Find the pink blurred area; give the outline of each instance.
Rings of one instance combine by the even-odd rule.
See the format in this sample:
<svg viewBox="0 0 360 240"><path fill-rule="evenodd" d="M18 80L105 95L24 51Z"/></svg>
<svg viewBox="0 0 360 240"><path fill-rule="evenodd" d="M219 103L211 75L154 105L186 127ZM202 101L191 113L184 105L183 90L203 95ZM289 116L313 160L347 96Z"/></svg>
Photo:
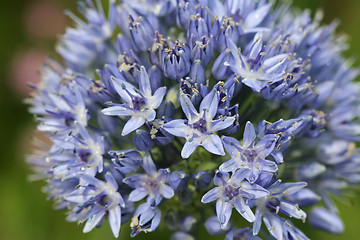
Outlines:
<svg viewBox="0 0 360 240"><path fill-rule="evenodd" d="M9 84L17 95L20 97L27 97L32 90L29 86L29 84L35 84L39 83L40 79L39 72L42 66L45 61L48 54L42 51L34 49L27 49L29 50L18 52L14 57L11 66L9 80Z"/></svg>
<svg viewBox="0 0 360 240"><path fill-rule="evenodd" d="M28 40L30 46L23 47L14 54L12 58L11 65L8 76L8 83L17 96L21 98L27 97L32 90L29 86L29 84L37 84L40 80L39 72L48 55L53 55L52 49L47 50L45 46L53 46L54 42L58 36L64 32L66 24L66 18L63 12L63 8L58 2L51 0L46 0L31 2L25 9L23 22L25 29L24 35Z"/></svg>
<svg viewBox="0 0 360 240"><path fill-rule="evenodd" d="M41 1L39 2L35 2L27 7L24 15L25 27L28 33L34 36L39 38L50 39L54 39L58 35L64 31L66 23L66 18L64 14L63 15L63 10L62 6L58 3L53 1Z"/></svg>

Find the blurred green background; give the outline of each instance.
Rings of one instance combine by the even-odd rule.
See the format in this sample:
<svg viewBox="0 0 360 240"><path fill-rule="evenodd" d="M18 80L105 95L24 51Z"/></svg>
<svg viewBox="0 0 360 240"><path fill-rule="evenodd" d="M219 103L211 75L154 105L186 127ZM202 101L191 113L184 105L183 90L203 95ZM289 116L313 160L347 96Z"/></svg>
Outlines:
<svg viewBox="0 0 360 240"><path fill-rule="evenodd" d="M97 239L114 239L109 228L107 221L102 228L94 230L87 234L82 234L82 228L73 223L65 222L65 212L53 210L52 201L46 201L46 196L41 190L43 183L27 181L27 177L30 173L30 169L24 161L24 156L31 151L31 140L35 124L31 115L27 113L27 108L22 99L28 95L30 89L25 85L29 81L34 81L38 78L37 73L41 63L47 55L52 55L56 40L64 30L66 24L72 24L69 20L63 16L63 8L76 10L76 0L6 0L1 2L0 13L0 62L0 156L0 240L18 240ZM325 14L324 22L328 23L335 18L342 22L337 31L346 33L349 37L350 50L345 54L355 57L357 65L360 66L360 0L294 0L294 4L302 8L309 8L313 11L320 8L324 10ZM351 202L339 203L340 214L344 221L346 227L344 235L334 236L304 227L304 231L312 239L360 239L360 193ZM168 232L158 231L156 233L144 235L140 234L137 238L169 239ZM129 239L128 225L122 227L121 239ZM202 239L210 239L208 236Z"/></svg>

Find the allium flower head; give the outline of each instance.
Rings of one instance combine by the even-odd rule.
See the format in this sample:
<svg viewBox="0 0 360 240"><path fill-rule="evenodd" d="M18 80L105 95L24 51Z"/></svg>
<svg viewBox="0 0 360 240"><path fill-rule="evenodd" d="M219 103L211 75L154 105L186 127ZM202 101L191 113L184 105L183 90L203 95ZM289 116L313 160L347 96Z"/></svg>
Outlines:
<svg viewBox="0 0 360 240"><path fill-rule="evenodd" d="M62 58L62 64L49 59L41 72L42 82L34 88L36 92L27 100L38 124L37 129L49 135L49 144L43 144L28 159L35 172L30 179L46 180L45 190L58 209L67 209L67 220L84 224L84 232L88 232L108 221L115 237L119 236L120 228L130 227L132 237L154 231L162 224L171 230L171 239L197 239L198 228L205 227L210 235L224 235L225 239L309 239L297 226L309 216L309 226L336 234L341 233L345 228L332 197L343 198L360 184L360 151L357 144L360 140L360 85L354 80L360 74L342 54L347 48L344 38L335 33L337 24L321 25L322 14L296 10L288 2L265 0L136 0L109 1L108 13L104 12L101 1L88 0L79 3L79 12L84 16L66 12L75 23L60 39L56 49Z"/></svg>

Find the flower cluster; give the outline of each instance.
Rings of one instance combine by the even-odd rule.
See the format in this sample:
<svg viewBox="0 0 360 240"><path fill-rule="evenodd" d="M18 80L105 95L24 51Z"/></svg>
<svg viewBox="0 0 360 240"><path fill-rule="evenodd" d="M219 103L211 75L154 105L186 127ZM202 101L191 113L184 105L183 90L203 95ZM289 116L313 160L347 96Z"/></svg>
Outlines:
<svg viewBox="0 0 360 240"><path fill-rule="evenodd" d="M295 226L305 221L315 228L334 233L341 233L344 227L331 196L344 197L345 192L360 185L360 150L355 146L360 139L360 85L354 81L359 73L342 55L347 46L342 37L334 33L337 24L321 25L321 12L312 17L309 12L294 11L289 4L267 0L164 0L110 1L108 14L104 12L101 2L88 0L79 4L82 19L71 13L67 13L75 22L75 26L66 30L56 49L63 59L63 64L49 59L41 73L43 81L35 87L35 94L27 100L38 123L38 130L47 133L51 143L27 158L35 172L33 178L46 180L46 191L57 207L68 211L67 220L84 224L83 232L88 232L108 221L115 237L119 236L121 228L131 227L131 237L153 231L162 223L173 232L172 239L194 239L194 228L205 227L211 235L223 234L227 240L272 238L281 239L309 239Z"/></svg>

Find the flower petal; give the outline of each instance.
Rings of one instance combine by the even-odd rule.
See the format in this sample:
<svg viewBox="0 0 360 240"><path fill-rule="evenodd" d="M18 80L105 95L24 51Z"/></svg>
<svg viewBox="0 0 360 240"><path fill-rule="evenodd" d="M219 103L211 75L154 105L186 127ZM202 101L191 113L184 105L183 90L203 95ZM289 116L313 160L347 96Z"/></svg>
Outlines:
<svg viewBox="0 0 360 240"><path fill-rule="evenodd" d="M141 117L135 117L133 116L128 120L124 126L123 130L122 131L122 136L128 135L128 134L142 126L145 122L145 119Z"/></svg>

